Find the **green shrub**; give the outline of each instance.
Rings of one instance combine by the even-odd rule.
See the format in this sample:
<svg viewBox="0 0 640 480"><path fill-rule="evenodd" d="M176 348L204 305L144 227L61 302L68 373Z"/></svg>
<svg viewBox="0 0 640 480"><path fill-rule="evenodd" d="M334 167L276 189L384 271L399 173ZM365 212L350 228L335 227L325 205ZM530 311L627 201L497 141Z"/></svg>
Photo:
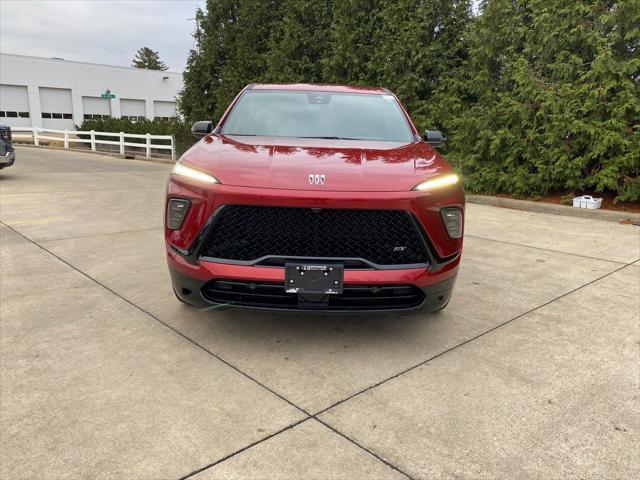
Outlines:
<svg viewBox="0 0 640 480"><path fill-rule="evenodd" d="M149 120L145 119L135 122L126 119L108 118L102 119L93 119L85 120L80 126L76 127L79 130L88 131L92 130L96 131L120 133L121 132L137 134L168 135L174 135L176 152L177 158L192 145L195 141L191 134L190 126L178 120ZM127 142L144 144L147 140L141 139L128 138ZM114 137L104 137L96 136L97 139L114 140ZM79 135L83 138L87 135Z"/></svg>

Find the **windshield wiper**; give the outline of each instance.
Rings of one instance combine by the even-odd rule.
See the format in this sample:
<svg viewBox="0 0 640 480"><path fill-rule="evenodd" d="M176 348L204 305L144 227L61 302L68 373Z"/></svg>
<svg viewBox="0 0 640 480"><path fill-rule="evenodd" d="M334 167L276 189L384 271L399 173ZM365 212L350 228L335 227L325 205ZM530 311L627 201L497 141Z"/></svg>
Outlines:
<svg viewBox="0 0 640 480"><path fill-rule="evenodd" d="M348 140L361 140L363 139L347 137L331 136L304 136L298 138L317 139L329 139Z"/></svg>
<svg viewBox="0 0 640 480"><path fill-rule="evenodd" d="M364 140L360 138L343 137L335 136L303 136L301 137L290 137L293 138L320 139L346 140ZM222 132L223 135L232 136L259 136L256 134L252 134L230 133ZM271 136L270 134L266 136ZM277 136L280 137L282 136Z"/></svg>

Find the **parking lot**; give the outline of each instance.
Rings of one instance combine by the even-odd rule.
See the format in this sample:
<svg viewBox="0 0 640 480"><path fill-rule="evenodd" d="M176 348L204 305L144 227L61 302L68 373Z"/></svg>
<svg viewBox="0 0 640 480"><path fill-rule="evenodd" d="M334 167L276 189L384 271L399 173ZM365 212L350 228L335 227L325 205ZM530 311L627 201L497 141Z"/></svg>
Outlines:
<svg viewBox="0 0 640 480"><path fill-rule="evenodd" d="M465 249L453 300L444 311L433 315L405 313L347 316L269 313L235 309L200 310L178 303L172 292L165 261L162 226L164 191L170 165L71 152L18 147L16 165L0 172L1 267L0 304L1 477L8 479L54 478L175 479L193 475L197 480L225 478L636 478L640 473L640 304L640 227L588 219L541 214L473 204L467 205Z"/></svg>

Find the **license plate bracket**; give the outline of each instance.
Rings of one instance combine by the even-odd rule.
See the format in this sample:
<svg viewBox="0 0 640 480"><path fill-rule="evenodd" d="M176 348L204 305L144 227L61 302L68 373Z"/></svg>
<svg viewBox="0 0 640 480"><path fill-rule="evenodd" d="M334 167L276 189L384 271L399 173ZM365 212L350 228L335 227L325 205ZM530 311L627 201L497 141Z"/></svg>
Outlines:
<svg viewBox="0 0 640 480"><path fill-rule="evenodd" d="M344 271L344 265L336 263L291 262L285 262L285 289L287 293L336 295L343 293Z"/></svg>

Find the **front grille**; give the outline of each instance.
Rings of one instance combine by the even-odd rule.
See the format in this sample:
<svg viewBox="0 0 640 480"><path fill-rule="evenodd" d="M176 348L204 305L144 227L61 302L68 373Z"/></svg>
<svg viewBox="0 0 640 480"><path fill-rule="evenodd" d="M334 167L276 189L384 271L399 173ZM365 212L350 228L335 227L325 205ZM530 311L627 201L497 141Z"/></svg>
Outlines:
<svg viewBox="0 0 640 480"><path fill-rule="evenodd" d="M216 217L200 254L205 257L250 262L269 257L289 258L294 257L356 259L363 259L376 265L412 265L429 263L419 234L408 212L395 210L333 209L293 208L285 207L228 205L222 208Z"/></svg>
<svg viewBox="0 0 640 480"><path fill-rule="evenodd" d="M413 308L418 306L424 301L424 293L417 287L410 285L384 285L380 286L360 285L344 285L343 293L339 295L328 295L326 303L310 304L305 304L303 308L309 309L342 311L355 310L387 310ZM214 280L206 284L202 289L202 296L210 302L240 306L285 309L300 309L298 294L287 294L283 284L279 283L221 280Z"/></svg>
<svg viewBox="0 0 640 480"><path fill-rule="evenodd" d="M0 127L0 139L6 142L7 144L11 145L12 141L12 137L11 130L9 127Z"/></svg>

